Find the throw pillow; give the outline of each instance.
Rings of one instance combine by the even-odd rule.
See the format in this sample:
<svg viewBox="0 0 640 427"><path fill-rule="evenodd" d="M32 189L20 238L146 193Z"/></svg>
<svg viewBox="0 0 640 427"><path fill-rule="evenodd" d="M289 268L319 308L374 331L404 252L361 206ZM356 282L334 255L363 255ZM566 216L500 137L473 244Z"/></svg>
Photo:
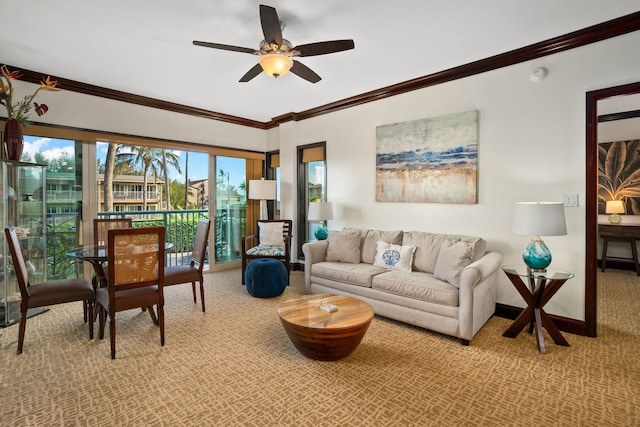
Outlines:
<svg viewBox="0 0 640 427"><path fill-rule="evenodd" d="M259 240L261 246L284 246L284 241L283 232L284 222L258 222L259 228Z"/></svg>
<svg viewBox="0 0 640 427"><path fill-rule="evenodd" d="M412 268L413 256L417 247L413 246L402 246L380 241L376 242L376 253L373 265L375 266L408 272L411 272Z"/></svg>
<svg viewBox="0 0 640 427"><path fill-rule="evenodd" d="M377 250L377 242L382 241L398 245L402 245L402 240L403 232L398 230L394 231L368 230L364 236L363 234L362 250L362 254L361 258L363 263L372 264L374 263Z"/></svg>
<svg viewBox="0 0 640 427"><path fill-rule="evenodd" d="M460 275L462 270L472 262L473 252L473 244L466 242L458 242L454 243L446 240L441 245L433 275L436 279L444 280L458 288L460 284Z"/></svg>
<svg viewBox="0 0 640 427"><path fill-rule="evenodd" d="M356 264L360 264L360 242L361 240L359 231L353 230L345 230L343 231L329 231L327 251L325 257L325 261L334 262L342 262Z"/></svg>

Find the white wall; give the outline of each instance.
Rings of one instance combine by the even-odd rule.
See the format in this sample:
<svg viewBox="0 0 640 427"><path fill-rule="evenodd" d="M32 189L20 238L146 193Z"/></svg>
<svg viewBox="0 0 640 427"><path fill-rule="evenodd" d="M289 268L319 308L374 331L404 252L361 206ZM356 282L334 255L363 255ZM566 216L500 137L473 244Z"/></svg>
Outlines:
<svg viewBox="0 0 640 427"><path fill-rule="evenodd" d="M266 134L264 130L231 124L198 117L170 112L158 109L61 90L60 92L42 92L38 95L40 103L46 103L49 107L47 114L37 118L36 122L61 125L84 129L138 136L152 137L178 141L259 151L265 151Z"/></svg>
<svg viewBox="0 0 640 427"><path fill-rule="evenodd" d="M329 223L330 228L355 227L412 230L479 235L487 240L489 249L504 254L503 264L521 263L521 253L530 238L511 233L512 206L518 201L561 201L564 193L578 193L580 206L565 209L569 235L544 238L553 253L552 267L572 271L575 275L546 306L548 312L584 321L585 217L585 92L640 80L640 56L636 54L640 41L640 31L603 42L460 80L401 95L300 122L294 125L289 124L286 136L278 135L278 130L269 131L268 141L280 140L281 158L290 159L282 164L283 185L294 187L295 150L298 145L327 141L328 200L336 204L335 219ZM375 136L376 126L472 110L479 110L478 177L478 203L474 205L381 203L375 201ZM499 274L498 302L523 307L524 302L504 275ZM550 74L538 84L529 81L530 70L540 66L546 67ZM283 202L285 212L295 213L294 195Z"/></svg>
<svg viewBox="0 0 640 427"><path fill-rule="evenodd" d="M578 193L581 206L565 209L569 235L544 238L554 255L552 266L576 273L546 306L547 312L584 320L585 167L585 92L640 80L639 31L624 36L532 61L299 122L288 122L278 128L266 131L63 91L55 94L44 93L41 102L48 102L52 109L37 121L67 126L262 151L277 149L281 150L282 204L283 217L296 218L296 146L323 141L327 141L328 199L336 204L335 219L328 224L334 229L350 226L384 229L398 229L479 235L487 240L489 249L503 253L505 264L520 263L522 251L530 238L511 233L512 205L518 201L561 201L563 193ZM478 203L474 205L375 203L375 134L376 126L472 110L479 110L478 181ZM498 302L518 306L525 304L504 275L499 274ZM529 81L530 70L540 66L546 67L550 74L537 85Z"/></svg>

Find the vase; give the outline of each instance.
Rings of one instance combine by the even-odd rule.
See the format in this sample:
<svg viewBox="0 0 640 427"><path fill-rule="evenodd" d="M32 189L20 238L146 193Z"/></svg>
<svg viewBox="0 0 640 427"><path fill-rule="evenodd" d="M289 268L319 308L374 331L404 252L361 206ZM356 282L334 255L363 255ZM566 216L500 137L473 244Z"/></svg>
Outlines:
<svg viewBox="0 0 640 427"><path fill-rule="evenodd" d="M22 155L23 147L23 134L19 123L15 120L6 120L3 138L7 156L9 160L19 161Z"/></svg>

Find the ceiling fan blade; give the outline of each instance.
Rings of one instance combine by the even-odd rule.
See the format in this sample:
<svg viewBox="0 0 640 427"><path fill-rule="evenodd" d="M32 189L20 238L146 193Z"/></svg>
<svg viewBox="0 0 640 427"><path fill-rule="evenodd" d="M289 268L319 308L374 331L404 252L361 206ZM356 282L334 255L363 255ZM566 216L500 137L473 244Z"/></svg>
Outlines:
<svg viewBox="0 0 640 427"><path fill-rule="evenodd" d="M207 47L211 48L237 52L254 54L257 53L255 49L229 45L193 40L193 44L197 46Z"/></svg>
<svg viewBox="0 0 640 427"><path fill-rule="evenodd" d="M275 8L268 6L260 5L260 17L264 36L266 43L275 43L280 47L282 44L282 38L281 25Z"/></svg>
<svg viewBox="0 0 640 427"><path fill-rule="evenodd" d="M247 82L249 81L261 73L263 70L260 64L258 63L247 72L239 81L240 82Z"/></svg>
<svg viewBox="0 0 640 427"><path fill-rule="evenodd" d="M312 83L316 83L321 80L321 77L312 70L303 64L298 61L293 60L293 65L290 70L291 72L308 81Z"/></svg>
<svg viewBox="0 0 640 427"><path fill-rule="evenodd" d="M319 42L296 46L294 49L299 51L301 57L321 55L353 49L354 47L354 41L350 39L348 40L339 40Z"/></svg>

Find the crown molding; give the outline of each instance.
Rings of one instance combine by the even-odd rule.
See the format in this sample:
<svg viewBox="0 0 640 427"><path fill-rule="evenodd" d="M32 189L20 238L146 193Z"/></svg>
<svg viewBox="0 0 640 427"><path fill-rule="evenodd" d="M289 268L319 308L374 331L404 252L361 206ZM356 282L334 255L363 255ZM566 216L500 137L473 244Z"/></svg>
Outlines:
<svg viewBox="0 0 640 427"><path fill-rule="evenodd" d="M290 121L300 121L393 96L463 78L572 49L640 30L640 11L631 14L521 48L424 76L385 87L299 112L291 112L273 118L267 122L263 122L133 94L88 84L55 76L50 76L59 82L62 89L80 93L204 118L260 129L270 129ZM38 84L42 77L42 73L29 70L19 69L22 74L21 80ZM8 65L10 69L18 68Z"/></svg>

